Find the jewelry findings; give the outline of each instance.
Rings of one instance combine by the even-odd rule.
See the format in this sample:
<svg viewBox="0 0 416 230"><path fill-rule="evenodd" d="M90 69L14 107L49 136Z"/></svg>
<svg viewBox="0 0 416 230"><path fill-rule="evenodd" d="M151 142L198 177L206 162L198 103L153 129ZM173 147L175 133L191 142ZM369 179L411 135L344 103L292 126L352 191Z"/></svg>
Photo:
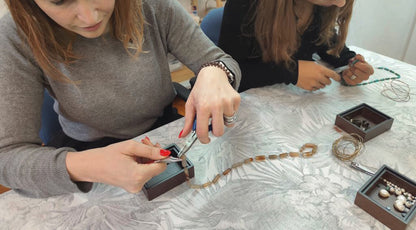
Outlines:
<svg viewBox="0 0 416 230"><path fill-rule="evenodd" d="M364 120L356 119L350 119L350 122L354 124L356 126L364 131L368 130L370 128L370 124L367 120L363 119Z"/></svg>
<svg viewBox="0 0 416 230"><path fill-rule="evenodd" d="M398 211L402 213L406 213L415 205L416 201L416 199L414 195L402 188L385 179L383 179L383 183L384 182L386 186L385 190L384 188L379 191L379 196L384 199L390 197L390 195L394 195L396 196L396 200L394 202L393 207Z"/></svg>
<svg viewBox="0 0 416 230"><path fill-rule="evenodd" d="M339 138L335 140L332 146L332 153L339 159L343 161L352 161L361 151L364 147L363 141L362 137L354 133L353 133L349 135L344 135ZM352 147L353 147L354 151L346 151Z"/></svg>

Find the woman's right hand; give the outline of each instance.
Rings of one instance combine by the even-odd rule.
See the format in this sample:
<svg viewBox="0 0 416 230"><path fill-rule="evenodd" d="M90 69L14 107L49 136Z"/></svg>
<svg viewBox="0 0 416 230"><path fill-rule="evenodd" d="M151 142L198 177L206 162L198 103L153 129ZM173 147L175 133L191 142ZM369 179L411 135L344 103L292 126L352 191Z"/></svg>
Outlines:
<svg viewBox="0 0 416 230"><path fill-rule="evenodd" d="M306 61L300 60L298 63L298 80L296 86L297 86L303 89L312 91L317 90L323 88L327 85L331 85L331 78L336 81L340 81L340 75L332 70L313 61Z"/></svg>
<svg viewBox="0 0 416 230"><path fill-rule="evenodd" d="M131 193L136 193L140 191L145 183L153 177L163 172L166 168L166 163L145 163L165 158L170 155L170 151L156 147L137 142L133 140L129 140L117 143L101 148L92 149L79 152L68 152L66 159L67 170L70 176L73 181L98 182L120 187Z"/></svg>

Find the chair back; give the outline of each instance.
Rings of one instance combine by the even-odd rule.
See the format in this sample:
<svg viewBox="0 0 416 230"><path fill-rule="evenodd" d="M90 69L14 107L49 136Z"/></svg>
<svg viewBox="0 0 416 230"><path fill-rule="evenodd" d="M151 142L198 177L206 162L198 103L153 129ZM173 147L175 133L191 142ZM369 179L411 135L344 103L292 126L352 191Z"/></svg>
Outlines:
<svg viewBox="0 0 416 230"><path fill-rule="evenodd" d="M200 25L200 26L202 30L213 43L217 45L218 44L221 27L224 9L222 6L221 8L217 8L213 9L210 11L208 13L203 19Z"/></svg>
<svg viewBox="0 0 416 230"><path fill-rule="evenodd" d="M47 90L45 90L44 93L44 98L42 107L41 118L41 129L39 134L44 145L45 144L46 145L58 131L62 129L58 119L58 114L54 111L53 107L54 103L54 99L50 96Z"/></svg>

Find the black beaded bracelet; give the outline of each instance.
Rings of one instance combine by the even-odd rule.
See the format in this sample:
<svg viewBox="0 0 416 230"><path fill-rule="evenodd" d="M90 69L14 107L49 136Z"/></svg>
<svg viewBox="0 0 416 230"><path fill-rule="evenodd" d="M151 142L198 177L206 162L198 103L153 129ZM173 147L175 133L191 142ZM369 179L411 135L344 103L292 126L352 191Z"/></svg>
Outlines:
<svg viewBox="0 0 416 230"><path fill-rule="evenodd" d="M200 69L205 68L203 67L208 67L210 66L219 68L225 72L227 76L229 83L232 84L234 83L235 79L234 75L222 61L211 61L213 62L206 63L202 65Z"/></svg>

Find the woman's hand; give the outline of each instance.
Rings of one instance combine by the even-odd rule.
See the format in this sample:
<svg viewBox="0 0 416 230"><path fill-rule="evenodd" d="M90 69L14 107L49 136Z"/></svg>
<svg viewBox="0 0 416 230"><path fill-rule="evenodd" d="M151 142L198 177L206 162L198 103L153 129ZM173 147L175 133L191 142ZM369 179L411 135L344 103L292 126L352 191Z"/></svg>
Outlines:
<svg viewBox="0 0 416 230"><path fill-rule="evenodd" d="M350 85L355 85L360 83L363 81L368 80L370 76L374 73L374 70L372 66L367 63L362 55L358 54L355 57L350 60L350 68L344 71L343 70L342 76L345 82ZM356 62L357 63L351 65L355 60Z"/></svg>
<svg viewBox="0 0 416 230"><path fill-rule="evenodd" d="M80 152L68 152L66 160L67 169L72 181L99 182L120 187L131 193L136 193L140 191L145 183L153 177L163 172L166 168L166 163L151 163L155 160L166 158L170 155L170 151L151 146L147 144L139 143L133 140L129 140L110 145L105 147L87 150Z"/></svg>
<svg viewBox="0 0 416 230"><path fill-rule="evenodd" d="M340 75L328 68L313 61L306 61L300 60L298 63L298 80L296 86L306 90L312 90L310 91L321 89L327 85L331 85L331 78L337 81L340 81Z"/></svg>
<svg viewBox="0 0 416 230"><path fill-rule="evenodd" d="M201 143L209 143L210 141L208 134L208 128L211 117L212 131L213 135L220 136L224 134L224 116L233 116L237 111L239 107L241 98L237 91L235 91L228 81L226 73L218 67L209 66L201 69L198 75L194 86L189 96L185 106L185 122L184 127L179 137L185 137L191 131L196 114L197 114L197 126L196 133Z"/></svg>

